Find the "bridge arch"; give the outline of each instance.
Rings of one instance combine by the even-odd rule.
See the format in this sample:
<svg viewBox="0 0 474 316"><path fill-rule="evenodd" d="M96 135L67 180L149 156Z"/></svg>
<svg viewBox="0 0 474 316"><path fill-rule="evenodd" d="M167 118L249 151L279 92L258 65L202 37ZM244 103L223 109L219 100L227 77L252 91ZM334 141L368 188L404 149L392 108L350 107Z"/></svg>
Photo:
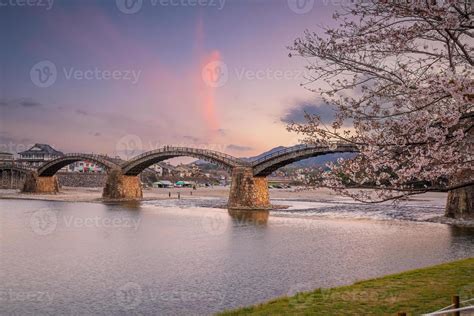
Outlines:
<svg viewBox="0 0 474 316"><path fill-rule="evenodd" d="M117 163L112 161L112 158L100 155L91 154L75 153L71 153L63 156L59 158L49 161L44 164L37 170L38 176L43 177L49 177L54 175L62 168L66 166L75 162L82 161L90 161L98 164L103 166L108 169L120 168L120 165Z"/></svg>
<svg viewBox="0 0 474 316"><path fill-rule="evenodd" d="M313 145L300 145L284 149L264 156L252 162L253 174L256 177L265 177L282 167L291 163L309 158L327 154L349 152L359 152L356 146L348 144L335 144L331 146Z"/></svg>
<svg viewBox="0 0 474 316"><path fill-rule="evenodd" d="M131 176L135 176L139 174L148 167L154 164L171 158L180 157L192 157L205 160L218 165L230 171L235 167L243 166L247 165L247 163L233 156L212 150L201 149L186 147L179 147L165 146L165 147L155 150L147 152L133 158L122 165L122 171L124 175Z"/></svg>

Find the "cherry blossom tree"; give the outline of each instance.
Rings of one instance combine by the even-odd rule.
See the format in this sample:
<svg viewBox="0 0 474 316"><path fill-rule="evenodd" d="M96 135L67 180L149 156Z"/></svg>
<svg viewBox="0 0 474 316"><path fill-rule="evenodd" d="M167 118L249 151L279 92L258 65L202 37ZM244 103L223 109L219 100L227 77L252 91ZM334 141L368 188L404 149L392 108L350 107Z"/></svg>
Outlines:
<svg viewBox="0 0 474 316"><path fill-rule="evenodd" d="M291 123L288 130L303 134L305 142L326 145L336 142L353 143L361 153L355 158L329 165L331 172L325 174L323 184L363 202L376 202L401 199L410 195L433 191L449 191L447 215L459 217L474 217L473 203L474 197L473 153L474 93L474 6L470 0L367 0L353 3L344 5L333 16L338 26L324 29L321 33L307 31L290 46L290 56L300 56L308 61L307 69L310 75L303 85L308 89L319 94L324 102L335 108L335 118L332 124L326 124L316 115L307 114L305 124ZM376 187L376 190L350 190L347 184Z"/></svg>

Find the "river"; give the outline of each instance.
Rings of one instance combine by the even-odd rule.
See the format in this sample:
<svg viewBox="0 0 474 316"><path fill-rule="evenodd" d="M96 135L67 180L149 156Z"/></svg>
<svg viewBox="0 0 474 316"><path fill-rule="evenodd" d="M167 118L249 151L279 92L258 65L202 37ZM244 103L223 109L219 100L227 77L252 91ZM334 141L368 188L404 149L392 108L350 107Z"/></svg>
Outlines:
<svg viewBox="0 0 474 316"><path fill-rule="evenodd" d="M208 207L192 202L155 201L116 204L14 200L0 200L0 313L22 315L36 314L113 315L205 315L226 309L258 303L283 295L290 295L300 291L349 284L355 281L474 256L474 229L454 227L442 224L392 219L388 220L300 216L291 211L244 213Z"/></svg>

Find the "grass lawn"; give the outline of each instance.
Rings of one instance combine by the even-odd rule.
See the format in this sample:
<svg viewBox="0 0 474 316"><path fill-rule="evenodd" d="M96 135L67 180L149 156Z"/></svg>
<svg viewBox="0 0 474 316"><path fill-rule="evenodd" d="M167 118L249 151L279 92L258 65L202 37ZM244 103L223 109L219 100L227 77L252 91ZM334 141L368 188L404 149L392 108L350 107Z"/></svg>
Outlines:
<svg viewBox="0 0 474 316"><path fill-rule="evenodd" d="M456 294L461 296L461 301L474 297L474 258L464 260L387 276L375 279L358 282L352 285L328 289L318 289L311 292L299 293L295 296L278 298L263 304L226 312L219 315L377 315L396 314L400 312L405 312L409 315L418 315L422 313L432 312L451 304L451 297Z"/></svg>

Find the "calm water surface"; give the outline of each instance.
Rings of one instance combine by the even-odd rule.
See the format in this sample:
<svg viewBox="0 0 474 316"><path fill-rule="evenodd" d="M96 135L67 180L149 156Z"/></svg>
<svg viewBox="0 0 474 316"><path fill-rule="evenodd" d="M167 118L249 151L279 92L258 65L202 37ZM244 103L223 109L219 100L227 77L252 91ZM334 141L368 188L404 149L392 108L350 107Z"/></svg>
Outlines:
<svg viewBox="0 0 474 316"><path fill-rule="evenodd" d="M316 219L258 213L251 218L242 213L230 213L226 210L152 202L137 204L108 205L95 203L80 203L0 200L0 313L23 315L35 314L114 315L162 315L209 314L225 309L252 304L280 296L320 287L330 287L396 272L474 256L474 230L455 228L439 224L402 221L386 221L343 219Z"/></svg>

